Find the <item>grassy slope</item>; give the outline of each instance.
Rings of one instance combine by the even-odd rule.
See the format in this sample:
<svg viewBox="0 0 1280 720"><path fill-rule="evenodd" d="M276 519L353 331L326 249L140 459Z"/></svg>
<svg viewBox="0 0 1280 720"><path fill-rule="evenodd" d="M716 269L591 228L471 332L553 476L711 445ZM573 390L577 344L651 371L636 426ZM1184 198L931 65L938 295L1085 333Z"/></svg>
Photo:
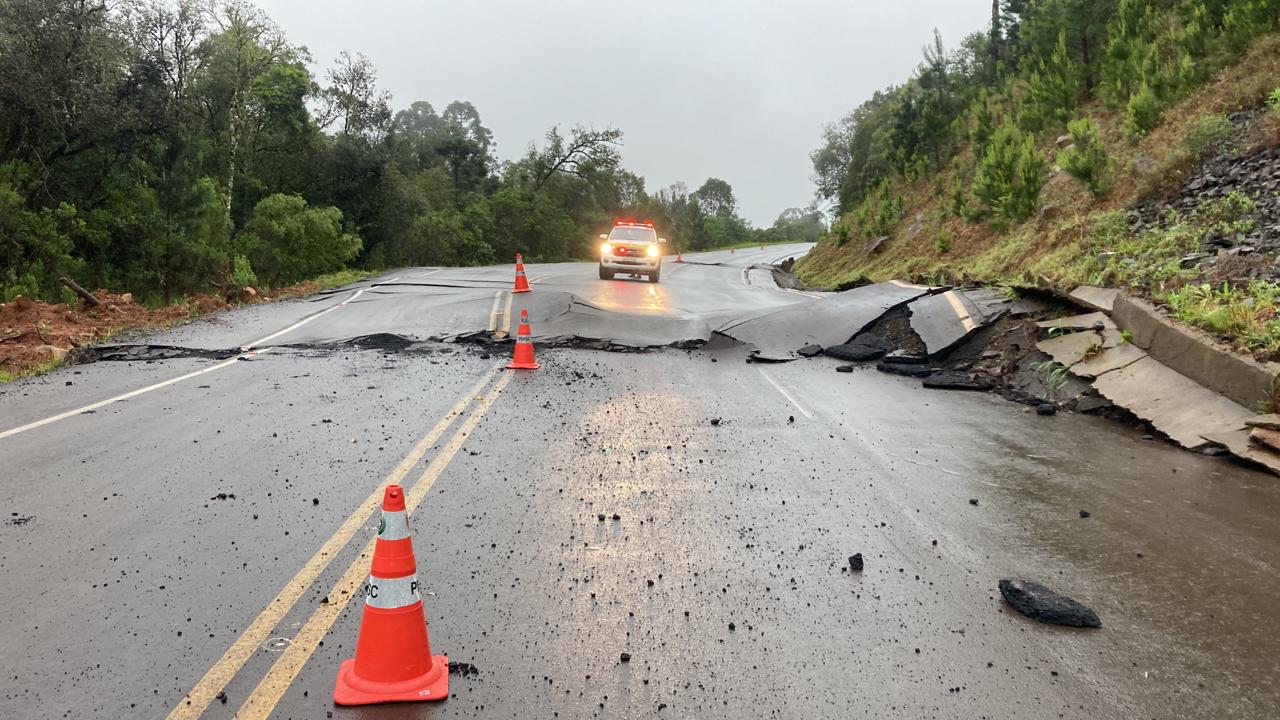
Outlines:
<svg viewBox="0 0 1280 720"><path fill-rule="evenodd" d="M867 237L826 238L795 269L810 284L830 287L862 277L874 280L907 278L1031 284L1045 281L1068 286L1084 282L1117 285L1141 285L1147 278L1111 277L1094 259L1100 253L1127 245L1129 250L1141 250L1155 264L1179 257L1185 250L1164 238L1133 238L1117 221L1116 211L1179 189L1195 167L1195 160L1183 141L1201 116L1258 107L1280 83L1280 34L1262 37L1241 60L1220 73L1195 93L1166 109L1157 128L1134 144L1123 133L1123 113L1096 103L1081 110L1097 121L1116 168L1109 193L1095 199L1079 181L1062 172L1053 172L1042 190L1040 202L1048 211L1000 234L985 224L970 224L950 212L948 192L957 178L953 167L896 189L904 200L904 216L877 254L869 254ZM1280 142L1280 110L1273 110L1262 125L1273 137L1256 139L1260 142ZM974 157L966 147L957 159L967 185L971 182ZM1042 138L1042 151L1052 159L1054 137ZM939 234L950 234L950 249L943 253L938 247ZM1131 247L1144 241L1158 244L1148 248Z"/></svg>

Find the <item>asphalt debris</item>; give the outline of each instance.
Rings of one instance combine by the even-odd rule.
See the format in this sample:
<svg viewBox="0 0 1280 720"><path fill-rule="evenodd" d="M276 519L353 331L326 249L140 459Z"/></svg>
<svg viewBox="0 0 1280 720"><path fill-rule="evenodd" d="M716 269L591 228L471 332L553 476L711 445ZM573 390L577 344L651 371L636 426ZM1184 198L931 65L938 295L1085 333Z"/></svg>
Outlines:
<svg viewBox="0 0 1280 720"><path fill-rule="evenodd" d="M995 387L996 383L993 379L985 376L975 376L963 371L949 370L933 373L922 381L924 387L932 389L943 389L977 391L988 391Z"/></svg>
<svg viewBox="0 0 1280 720"><path fill-rule="evenodd" d="M855 553L854 555L850 556L848 560L850 569L852 572L859 573L863 571L864 567L864 560L861 553Z"/></svg>
<svg viewBox="0 0 1280 720"><path fill-rule="evenodd" d="M801 357L810 358L823 354L823 346L815 344L810 344L800 348L797 352Z"/></svg>
<svg viewBox="0 0 1280 720"><path fill-rule="evenodd" d="M1031 581L1012 579L1001 579L999 583L999 589L1006 602L1021 614L1042 623L1085 628L1101 628L1101 621L1093 610L1084 605L1041 584Z"/></svg>
<svg viewBox="0 0 1280 720"><path fill-rule="evenodd" d="M1041 403L1036 406L1036 414L1042 416L1051 416L1056 414L1058 410L1057 406L1051 403Z"/></svg>
<svg viewBox="0 0 1280 720"><path fill-rule="evenodd" d="M877 335L868 333L860 336L851 342L825 348L823 352L828 356L836 359L855 362L879 359L894 349L883 339Z"/></svg>
<svg viewBox="0 0 1280 720"><path fill-rule="evenodd" d="M1082 519L1091 517L1091 512L1083 509L1079 511L1079 515Z"/></svg>
<svg viewBox="0 0 1280 720"><path fill-rule="evenodd" d="M465 676L475 676L479 674L479 670L472 664L463 662L451 661L448 664L448 672L450 675Z"/></svg>
<svg viewBox="0 0 1280 720"><path fill-rule="evenodd" d="M852 373L854 369L854 365L842 365L836 367L836 371L842 373Z"/></svg>

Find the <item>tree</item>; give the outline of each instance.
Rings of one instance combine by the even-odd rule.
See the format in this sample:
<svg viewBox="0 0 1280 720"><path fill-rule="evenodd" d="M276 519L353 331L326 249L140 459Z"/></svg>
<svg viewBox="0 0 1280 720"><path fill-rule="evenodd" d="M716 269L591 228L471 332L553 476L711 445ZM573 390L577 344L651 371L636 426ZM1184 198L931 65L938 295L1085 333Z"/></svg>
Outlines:
<svg viewBox="0 0 1280 720"><path fill-rule="evenodd" d="M725 218L732 217L736 210L736 201L732 188L729 183L721 179L712 177L707 179L691 196L704 216Z"/></svg>
<svg viewBox="0 0 1280 720"><path fill-rule="evenodd" d="M377 87L377 73L368 57L361 53L352 54L343 50L328 73L329 85L321 94L325 104L320 123L322 127L336 122L340 123L340 133L359 136L373 142L381 140L390 129L392 117L389 104L391 98L390 93Z"/></svg>
<svg viewBox="0 0 1280 720"><path fill-rule="evenodd" d="M571 130L568 138L563 137L555 126L546 133L546 144L541 151L531 145L529 157L535 179L535 188L540 189L555 175L567 175L590 181L594 173L611 171L617 168L621 159L618 151L623 135L621 131L612 128L599 131L578 126Z"/></svg>
<svg viewBox="0 0 1280 720"><path fill-rule="evenodd" d="M1019 130L1013 123L1006 122L996 130L988 147L978 164L973 193L998 214L1015 221L1023 221L1034 212L1047 165L1035 146L1034 135Z"/></svg>
<svg viewBox="0 0 1280 720"><path fill-rule="evenodd" d="M265 198L256 205L252 217L237 240L240 249L250 260L257 275L273 285L285 284L341 268L358 254L361 248L360 237L342 232L342 212L333 207L311 208L302 197L277 194Z"/></svg>

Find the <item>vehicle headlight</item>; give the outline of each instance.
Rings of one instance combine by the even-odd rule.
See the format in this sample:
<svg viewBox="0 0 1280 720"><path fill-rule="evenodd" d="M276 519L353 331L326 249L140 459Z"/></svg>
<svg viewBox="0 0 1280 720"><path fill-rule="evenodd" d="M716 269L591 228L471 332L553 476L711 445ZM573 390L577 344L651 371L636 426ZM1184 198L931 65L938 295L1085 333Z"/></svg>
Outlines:
<svg viewBox="0 0 1280 720"><path fill-rule="evenodd" d="M650 245L647 249L647 255L650 257L658 257L660 253L660 248L656 245Z"/></svg>
<svg viewBox="0 0 1280 720"><path fill-rule="evenodd" d="M601 245L601 250L602 254L608 254L612 252L612 244L606 242Z"/></svg>

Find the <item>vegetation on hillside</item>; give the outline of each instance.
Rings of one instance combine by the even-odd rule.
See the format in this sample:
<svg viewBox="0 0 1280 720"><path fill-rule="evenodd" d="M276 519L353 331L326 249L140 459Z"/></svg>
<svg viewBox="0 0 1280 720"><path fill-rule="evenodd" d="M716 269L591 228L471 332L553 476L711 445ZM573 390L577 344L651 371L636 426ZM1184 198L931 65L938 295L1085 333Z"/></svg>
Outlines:
<svg viewBox="0 0 1280 720"><path fill-rule="evenodd" d="M824 131L823 144L811 154L819 196L833 204L838 218L829 237L796 267L802 278L829 287L857 278L913 277L994 282L1096 282L1140 287L1161 299L1198 280L1196 271L1178 261L1227 226L1238 230L1250 221L1249 197L1218 198L1152 225L1134 225L1127 209L1177 191L1199 163L1213 156L1237 129L1226 114L1266 107L1270 96L1280 97L1280 0L993 0L990 26L948 52L937 34L912 78L877 94ZM1271 148L1280 143L1279 101L1271 101L1270 115L1255 124L1268 136L1253 139ZM1254 296L1246 282L1224 288L1219 282L1210 297ZM1202 316L1188 300L1178 312L1191 322ZM1245 347L1269 346L1254 331ZM1245 307L1274 307L1269 296Z"/></svg>
<svg viewBox="0 0 1280 720"><path fill-rule="evenodd" d="M69 274L87 286L129 291L155 303L210 289L228 293L249 284L281 285L343 268L423 264L467 265L509 260L518 250L534 261L583 256L615 215L653 219L680 250L749 242L814 239L826 229L816 209L785 211L771 229L754 230L738 216L731 185L713 177L693 191L680 184L653 193L620 162L621 130L553 127L514 162L497 162L494 138L472 103L455 100L439 111L423 100L396 110L367 57L343 52L323 78L312 77L309 55L258 9L240 0L212 3L194 0L0 0L0 302L21 294L51 300L72 300L56 279Z"/></svg>

